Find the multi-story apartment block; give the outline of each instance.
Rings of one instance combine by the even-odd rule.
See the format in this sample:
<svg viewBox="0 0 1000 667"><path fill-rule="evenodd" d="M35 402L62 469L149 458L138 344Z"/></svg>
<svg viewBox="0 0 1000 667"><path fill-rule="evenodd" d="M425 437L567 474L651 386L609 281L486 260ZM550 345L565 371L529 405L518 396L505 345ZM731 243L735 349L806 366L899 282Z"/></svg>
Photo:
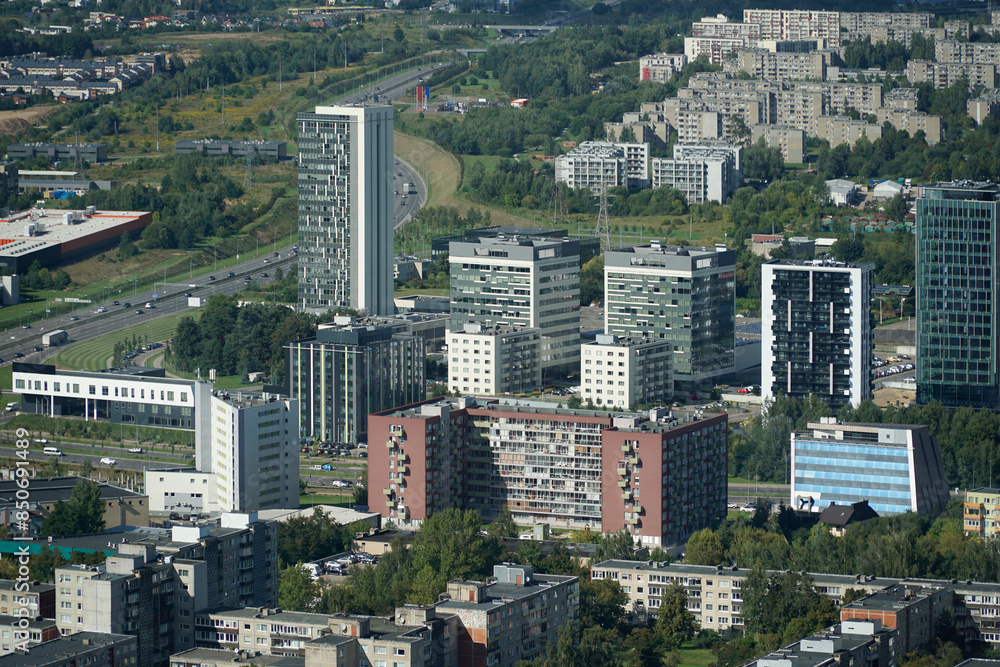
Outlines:
<svg viewBox="0 0 1000 667"><path fill-rule="evenodd" d="M925 140L930 146L940 142L941 138L941 117L921 112L889 107L883 107L876 110L876 116L878 123L883 124L887 122L900 131L906 131L912 136L919 132L924 132Z"/></svg>
<svg viewBox="0 0 1000 667"><path fill-rule="evenodd" d="M78 667L82 665L98 665L109 667L140 667L147 664L137 658L137 637L116 633L108 633L83 631L68 636L58 637L30 646L28 652L11 653L0 658L0 667Z"/></svg>
<svg viewBox="0 0 1000 667"><path fill-rule="evenodd" d="M662 339L635 339L599 334L595 341L581 345L580 397L585 403L625 410L637 405L665 403L673 399L673 378L672 367L674 354L672 342Z"/></svg>
<svg viewBox="0 0 1000 667"><path fill-rule="evenodd" d="M821 116L817 120L815 137L829 142L832 147L842 144L853 146L861 137L865 137L871 143L883 137L884 129L881 124L852 119L846 116Z"/></svg>
<svg viewBox="0 0 1000 667"><path fill-rule="evenodd" d="M29 650L37 645L57 639L61 636L56 621L50 618L0 615L0 657L27 649ZM0 666L5 662L1 659Z"/></svg>
<svg viewBox="0 0 1000 667"><path fill-rule="evenodd" d="M959 41L951 40L941 40L935 42L935 61L939 63L987 64L1000 65L1000 43Z"/></svg>
<svg viewBox="0 0 1000 667"><path fill-rule="evenodd" d="M589 189L597 195L606 188L615 187L643 188L648 186L648 173L649 145L644 143L624 143L589 141L582 143L565 155L557 156L555 162L555 177L557 182L562 182L575 189Z"/></svg>
<svg viewBox="0 0 1000 667"><path fill-rule="evenodd" d="M840 613L841 622L873 621L896 631L895 647L898 655L906 655L923 647L935 639L937 621L951 604L952 590L948 588L937 586L927 587L899 584L872 593L843 606Z"/></svg>
<svg viewBox="0 0 1000 667"><path fill-rule="evenodd" d="M788 89L804 92L818 92L824 94L824 113L835 115L844 115L849 109L853 109L862 115L875 113L877 109L883 105L883 86L878 83L860 83L852 81L838 82L828 81L818 82L792 82L788 84Z"/></svg>
<svg viewBox="0 0 1000 667"><path fill-rule="evenodd" d="M982 125L987 117L1000 118L1000 89L991 89L985 91L977 97L969 100L967 104L967 113L978 125Z"/></svg>
<svg viewBox="0 0 1000 667"><path fill-rule="evenodd" d="M173 651L194 646L194 616L196 612L219 606L275 606L277 602L277 530L275 522L258 522L255 515L223 514L220 527L198 526L175 526L170 530L145 529L140 535L128 533L132 541L113 535L115 553L101 566L70 565L56 569L55 576L58 627L63 634L86 631L135 635L138 641L138 665L163 665ZM86 545L92 549L105 549L109 534L83 538L71 538L60 542L68 545Z"/></svg>
<svg viewBox="0 0 1000 667"><path fill-rule="evenodd" d="M705 57L710 64L721 66L727 60L728 54L747 48L748 40L744 38L738 38L707 36L684 37L684 55L690 60L694 60L700 57Z"/></svg>
<svg viewBox="0 0 1000 667"><path fill-rule="evenodd" d="M914 512L935 515L942 511L949 498L947 484L937 442L926 426L894 425L838 424L835 418L822 418L820 422L807 423L808 430L793 433L791 439L791 503L796 508L820 511L833 503L847 505L864 500L880 515Z"/></svg>
<svg viewBox="0 0 1000 667"><path fill-rule="evenodd" d="M878 26L889 26L908 29L921 29L934 27L934 14L927 12L840 12L840 27L849 34L860 33Z"/></svg>
<svg viewBox="0 0 1000 667"><path fill-rule="evenodd" d="M647 245L606 252L605 257L605 332L611 335L665 339L673 342L675 355L673 369L676 381L693 382L726 374L734 367L735 359L735 252L722 247L706 248L663 246L658 241Z"/></svg>
<svg viewBox="0 0 1000 667"><path fill-rule="evenodd" d="M966 533L977 535L982 538L995 537L1000 531L1000 490L990 487L982 487L966 491L964 506L964 529Z"/></svg>
<svg viewBox="0 0 1000 667"><path fill-rule="evenodd" d="M819 121L828 105L827 100L823 93L818 91L794 90L780 90L772 93L774 104L773 122L781 125L802 128L808 136L817 136Z"/></svg>
<svg viewBox="0 0 1000 667"><path fill-rule="evenodd" d="M255 512L263 509L296 508L299 503L298 433L294 417L299 412L297 401L267 394L262 395L214 390L199 418L205 425L196 430L196 455L200 471L214 474L216 481L216 499L222 512Z"/></svg>
<svg viewBox="0 0 1000 667"><path fill-rule="evenodd" d="M896 630L884 627L878 620L849 620L825 629L743 665L742 667L785 667L792 665L799 667L832 667L845 664L857 667L879 667L896 664L896 655L904 655L898 651L895 644L898 637Z"/></svg>
<svg viewBox="0 0 1000 667"><path fill-rule="evenodd" d="M834 262L826 260L773 260L762 265L762 364L761 395L766 400L782 395L803 400L815 395L835 412L845 405L857 406L872 395L871 362L874 349L874 336L870 310L875 265Z"/></svg>
<svg viewBox="0 0 1000 667"><path fill-rule="evenodd" d="M624 527L641 543L652 545L678 544L725 512L726 416L656 410L647 415L553 408L550 404L509 404L465 398L430 401L398 410L370 415L372 441L386 444L370 449L369 488L387 498L379 510L398 525L416 527L431 513L450 507L473 508L490 517L506 505L518 521L614 531Z"/></svg>
<svg viewBox="0 0 1000 667"><path fill-rule="evenodd" d="M626 607L630 611L656 614L668 586L675 583L684 587L688 595L687 608L693 615L701 628L722 632L743 629L741 586L750 571L742 568L647 561L608 560L591 566L591 578L616 580L630 599ZM846 591L850 589L873 592L894 584L897 580L848 575L811 574L817 592L839 604Z"/></svg>
<svg viewBox="0 0 1000 667"><path fill-rule="evenodd" d="M486 326L478 324L465 324L463 330L448 333L448 363L449 389L456 393L476 395L523 394L541 389L542 383L541 356L541 335L537 329L502 325Z"/></svg>
<svg viewBox="0 0 1000 667"><path fill-rule="evenodd" d="M727 143L691 145L685 144L674 144L674 158L654 158L652 162L653 188L671 187L681 191L689 203L701 203L712 200L723 205L742 184L741 148Z"/></svg>
<svg viewBox="0 0 1000 667"><path fill-rule="evenodd" d="M755 41L760 39L760 26L753 23L742 23L730 22L729 18L721 13L713 17L704 17L699 21L695 21L692 25L692 36L719 37Z"/></svg>
<svg viewBox="0 0 1000 667"><path fill-rule="evenodd" d="M801 164L805 162L806 140L806 132L802 127L783 124L759 124L752 127L752 141L754 145L762 139L768 147L781 149L783 159L786 163Z"/></svg>
<svg viewBox="0 0 1000 667"><path fill-rule="evenodd" d="M297 118L299 155L298 177L299 273L299 302L305 309L321 311L337 308L350 308L371 315L393 315L393 231L394 217L393 182L393 111L391 106L345 107L320 106L313 112L300 113Z"/></svg>
<svg viewBox="0 0 1000 667"><path fill-rule="evenodd" d="M477 324L485 327L504 326L536 330L541 337L541 371L557 370L576 371L579 367L579 241L517 236L481 238L478 242L451 242L449 255L451 304L449 330L453 332L464 331L465 324Z"/></svg>
<svg viewBox="0 0 1000 667"><path fill-rule="evenodd" d="M677 132L679 143L696 143L721 139L732 141L734 137L734 118L742 118L746 128L769 120L770 102L767 95L726 94L716 95L709 93L702 93L687 97L669 98L662 103L663 112Z"/></svg>
<svg viewBox="0 0 1000 667"><path fill-rule="evenodd" d="M674 75L679 74L688 63L688 57L684 54L671 54L661 53L641 57L639 62L640 70L640 82L650 81L658 83L667 83Z"/></svg>
<svg viewBox="0 0 1000 667"><path fill-rule="evenodd" d="M919 91L914 88L896 88L884 94L884 106L915 111L918 103Z"/></svg>
<svg viewBox="0 0 1000 667"><path fill-rule="evenodd" d="M971 90L981 86L987 89L995 88L996 76L996 64L990 63L939 63L923 60L907 60L905 74L908 81L912 84L927 82L931 83L936 88L947 88L955 84L961 79L967 79Z"/></svg>
<svg viewBox="0 0 1000 667"><path fill-rule="evenodd" d="M424 340L411 332L406 321L386 318L355 319L338 315L331 324L319 325L315 337L291 341L286 344L286 378L288 394L298 401L294 436L346 443L363 442L366 436L367 414L418 401L425 396Z"/></svg>
<svg viewBox="0 0 1000 667"><path fill-rule="evenodd" d="M26 609L30 612L29 616L33 618L55 619L56 599L55 587L49 584L19 582L12 580L0 580L0 616L10 616L21 613L21 609Z"/></svg>
<svg viewBox="0 0 1000 667"><path fill-rule="evenodd" d="M737 69L761 80L770 81L792 80L793 81L824 80L826 64L822 53L803 53L772 52L761 49L753 50L739 50L737 56Z"/></svg>
<svg viewBox="0 0 1000 667"><path fill-rule="evenodd" d="M840 46L841 34L840 12L834 11L784 10L754 9L745 9L743 13L743 23L757 23L760 27L760 38L765 39L798 41L823 39L828 47L835 48Z"/></svg>
<svg viewBox="0 0 1000 667"><path fill-rule="evenodd" d="M604 127L609 141L616 142L621 142L624 131L629 128L636 142L649 144L651 148L661 149L666 147L671 133L671 127L669 122L662 112L653 112L644 113L634 112L623 114L622 123L605 122Z"/></svg>
<svg viewBox="0 0 1000 667"><path fill-rule="evenodd" d="M996 277L1000 271L1000 259L996 251L998 240L998 204L1000 189L996 184L962 182L929 184L916 202L917 364L917 400L922 403L937 400L949 406L1000 406L1000 377L997 366L1000 355L1000 345Z"/></svg>

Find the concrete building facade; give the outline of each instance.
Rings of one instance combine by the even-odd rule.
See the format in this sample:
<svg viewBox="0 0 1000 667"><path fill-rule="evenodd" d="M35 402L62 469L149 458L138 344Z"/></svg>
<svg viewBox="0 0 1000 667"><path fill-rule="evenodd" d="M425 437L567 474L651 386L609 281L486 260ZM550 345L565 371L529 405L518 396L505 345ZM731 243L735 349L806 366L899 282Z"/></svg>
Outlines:
<svg viewBox="0 0 1000 667"><path fill-rule="evenodd" d="M875 270L874 264L852 264L819 260L773 260L762 265L762 361L761 396L766 400L782 395L807 401L812 394L823 401L835 412L845 405L857 406L872 395L871 363L874 350L874 329L871 313L872 286Z"/></svg>
<svg viewBox="0 0 1000 667"><path fill-rule="evenodd" d="M461 331L449 332L448 365L449 389L456 393L475 395L523 394L542 389L541 355L541 335L537 329L513 327L502 325L487 327L477 324L466 324Z"/></svg>
<svg viewBox="0 0 1000 667"><path fill-rule="evenodd" d="M302 307L320 312L336 308L351 308L369 315L384 316L393 314L393 241L394 211L393 188L393 112L390 106L351 107L321 107L312 112L299 114L297 118L299 155L298 177L299 205L299 302Z"/></svg>
<svg viewBox="0 0 1000 667"><path fill-rule="evenodd" d="M642 338L623 338L612 335L600 334L595 340L581 345L580 398L584 403L626 410L638 405L669 403L673 397L673 343L667 340Z"/></svg>

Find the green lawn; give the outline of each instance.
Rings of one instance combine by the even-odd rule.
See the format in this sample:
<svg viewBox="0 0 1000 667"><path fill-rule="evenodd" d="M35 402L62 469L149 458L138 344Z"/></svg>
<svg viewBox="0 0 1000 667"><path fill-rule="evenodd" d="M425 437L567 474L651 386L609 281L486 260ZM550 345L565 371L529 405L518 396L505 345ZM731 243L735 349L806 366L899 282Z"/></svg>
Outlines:
<svg viewBox="0 0 1000 667"><path fill-rule="evenodd" d="M346 491L341 493L329 494L317 494L309 493L300 495L300 507L311 507L317 505L333 505L345 507L353 507L353 491Z"/></svg>
<svg viewBox="0 0 1000 667"><path fill-rule="evenodd" d="M162 342L172 337L180 320L191 315L197 317L201 314L196 309L192 312L184 311L166 316L149 322L124 328L119 331L73 345L62 351L54 358L54 363L59 367L68 369L97 371L107 368L109 358L113 355L115 343L131 339L133 335L138 339L141 335L147 342ZM119 317L127 322L130 313Z"/></svg>
<svg viewBox="0 0 1000 667"><path fill-rule="evenodd" d="M708 667L714 663L715 659L710 650L705 648L695 648L689 643L683 646L678 651L681 657L680 665L683 667Z"/></svg>

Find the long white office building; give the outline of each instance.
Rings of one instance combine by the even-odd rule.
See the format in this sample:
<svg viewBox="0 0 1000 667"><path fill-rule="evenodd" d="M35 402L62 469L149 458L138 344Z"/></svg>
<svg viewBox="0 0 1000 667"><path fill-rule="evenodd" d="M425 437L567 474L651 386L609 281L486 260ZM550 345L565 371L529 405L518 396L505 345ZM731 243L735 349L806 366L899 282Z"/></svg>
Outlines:
<svg viewBox="0 0 1000 667"><path fill-rule="evenodd" d="M670 187L680 190L690 204L714 201L723 204L742 184L741 147L723 143L689 144L675 144L673 158L653 158L651 171L653 188Z"/></svg>
<svg viewBox="0 0 1000 667"><path fill-rule="evenodd" d="M634 143L595 141L583 142L567 154L555 158L555 178L557 182L562 182L575 189L589 189L595 194L599 194L603 189L622 186L635 189L649 187L649 146L645 143Z"/></svg>

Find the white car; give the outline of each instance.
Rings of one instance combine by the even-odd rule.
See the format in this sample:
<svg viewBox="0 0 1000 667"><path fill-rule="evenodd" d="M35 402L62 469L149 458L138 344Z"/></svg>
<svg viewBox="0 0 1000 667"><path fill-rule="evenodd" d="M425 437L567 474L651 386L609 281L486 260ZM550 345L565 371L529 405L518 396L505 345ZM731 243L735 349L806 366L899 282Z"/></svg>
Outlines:
<svg viewBox="0 0 1000 667"><path fill-rule="evenodd" d="M104 457L99 461L103 465L107 465L112 466L116 464L116 460L112 458L108 457Z"/></svg>
<svg viewBox="0 0 1000 667"><path fill-rule="evenodd" d="M143 449L140 447L134 447L127 450L131 453L137 454L142 453L143 453Z"/></svg>
<svg viewBox="0 0 1000 667"><path fill-rule="evenodd" d="M345 488L349 485L348 484L342 480L338 479L332 482L332 486L339 488Z"/></svg>

